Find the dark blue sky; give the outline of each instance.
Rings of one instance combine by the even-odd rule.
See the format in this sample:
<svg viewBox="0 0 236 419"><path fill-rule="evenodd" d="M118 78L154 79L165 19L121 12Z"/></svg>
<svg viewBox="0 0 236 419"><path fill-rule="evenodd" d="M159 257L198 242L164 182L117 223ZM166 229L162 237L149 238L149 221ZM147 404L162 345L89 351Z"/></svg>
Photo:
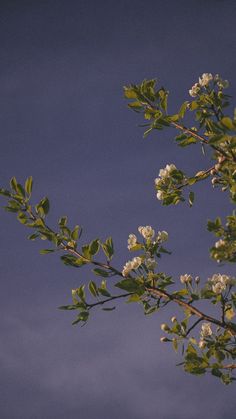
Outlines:
<svg viewBox="0 0 236 419"><path fill-rule="evenodd" d="M35 202L46 194L51 200L50 222L54 225L61 215L68 214L71 224L83 224L85 242L97 237L103 239L112 234L117 252L114 263L120 268L129 257L126 237L140 225L151 225L157 230L164 229L170 233L169 247L174 255L162 258L160 268L178 279L180 273L200 274L203 279L220 270L208 257L208 250L214 239L205 231L206 219L228 214L232 207L227 201L227 197L205 185L205 190L197 187L197 203L191 210L185 205L164 209L156 199L153 184L160 167L172 162L189 173L208 166L209 160L203 158L199 149L194 146L182 151L173 142L174 131L153 134L144 141L139 117L128 110L122 94L122 85L155 77L170 90L170 110L177 110L182 101L188 99L188 90L203 72L219 73L231 81L230 93L235 97L236 33L236 2L231 0L113 1L78 0L56 1L1 1L0 6L0 108L0 174L1 186L6 186L10 177L14 175L21 181L32 174L35 181ZM71 327L71 314L57 310L58 306L70 301L70 290L91 278L90 272L64 267L56 255L41 256L38 252L44 245L26 241L27 231L9 214L2 211L0 215L1 329L0 357L1 367L1 389L0 399L2 419L111 419L196 419L207 417L233 419L235 388L225 388L212 377L200 378L187 375L174 366L178 359L169 346L159 344L161 323L177 312L176 308L151 317L144 317L141 308L123 304L113 313L97 312L85 328ZM223 267L221 271L232 272L233 268Z"/></svg>

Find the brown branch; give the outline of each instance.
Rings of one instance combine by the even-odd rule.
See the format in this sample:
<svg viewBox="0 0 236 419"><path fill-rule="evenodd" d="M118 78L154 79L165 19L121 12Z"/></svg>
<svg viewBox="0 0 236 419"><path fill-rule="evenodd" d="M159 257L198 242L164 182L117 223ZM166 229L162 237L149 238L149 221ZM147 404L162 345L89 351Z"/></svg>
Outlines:
<svg viewBox="0 0 236 419"><path fill-rule="evenodd" d="M190 328L189 328L184 336L185 337L187 337L189 334L197 325L198 324L204 319L200 318L195 322L194 323Z"/></svg>
<svg viewBox="0 0 236 419"><path fill-rule="evenodd" d="M150 293L159 296L161 296L175 302L176 303L180 306L183 307L188 310L193 314L197 316L202 320L204 320L214 324L228 330L233 334L231 335L236 335L236 332L234 328L230 324L224 323L221 321L210 316L205 314L195 307L184 301L179 299L179 298L172 294L170 294L165 291L158 288L147 287L146 290Z"/></svg>
<svg viewBox="0 0 236 419"><path fill-rule="evenodd" d="M194 131L173 121L171 123L174 127L183 131L189 134L203 143L209 145L208 141L203 137Z"/></svg>
<svg viewBox="0 0 236 419"><path fill-rule="evenodd" d="M226 365L220 368L225 369L230 369L231 370L236 369L236 364L230 364Z"/></svg>

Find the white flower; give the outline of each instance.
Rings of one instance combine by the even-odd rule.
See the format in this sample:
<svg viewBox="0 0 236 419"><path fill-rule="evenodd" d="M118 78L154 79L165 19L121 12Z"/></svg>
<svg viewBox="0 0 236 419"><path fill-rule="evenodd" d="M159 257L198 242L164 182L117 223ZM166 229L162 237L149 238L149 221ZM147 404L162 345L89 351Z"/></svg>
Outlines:
<svg viewBox="0 0 236 419"><path fill-rule="evenodd" d="M226 286L220 282L217 283L213 285L212 284L212 289L215 294L221 294L224 290L225 292Z"/></svg>
<svg viewBox="0 0 236 419"><path fill-rule="evenodd" d="M157 239L156 240L161 243L167 241L168 239L168 233L165 231L159 231L157 235Z"/></svg>
<svg viewBox="0 0 236 419"><path fill-rule="evenodd" d="M232 278L226 275L219 274L215 274L210 278L208 279L212 287L213 292L217 294L221 294L222 292L226 290L227 285L230 285L232 281Z"/></svg>
<svg viewBox="0 0 236 419"><path fill-rule="evenodd" d="M162 179L160 178L156 178L155 181L155 185L156 187L160 187L160 186L162 183Z"/></svg>
<svg viewBox="0 0 236 419"><path fill-rule="evenodd" d="M140 226L138 229L139 233L144 237L145 240L150 239L154 237L155 233L154 229L150 226L145 226L147 227Z"/></svg>
<svg viewBox="0 0 236 419"><path fill-rule="evenodd" d="M140 257L137 257L133 258L132 263L132 267L133 265L132 269L136 270L142 263L142 259Z"/></svg>
<svg viewBox="0 0 236 419"><path fill-rule="evenodd" d="M154 258L147 258L145 261L145 263L146 267L150 270L154 270L157 265L157 263Z"/></svg>
<svg viewBox="0 0 236 419"><path fill-rule="evenodd" d="M189 91L189 95L192 97L196 97L198 94L200 90L200 87L198 83L195 83Z"/></svg>
<svg viewBox="0 0 236 419"><path fill-rule="evenodd" d="M177 319L174 315L171 319L171 322L174 323L178 320Z"/></svg>
<svg viewBox="0 0 236 419"><path fill-rule="evenodd" d="M195 278L195 283L198 284L199 284L200 280L200 278L201 277L197 276Z"/></svg>
<svg viewBox="0 0 236 419"><path fill-rule="evenodd" d="M132 234L130 234L128 240L128 249L131 250L137 243L137 239L136 235Z"/></svg>
<svg viewBox="0 0 236 419"><path fill-rule="evenodd" d="M180 282L183 284L187 284L192 282L192 276L188 274L183 274L185 275L181 275L180 278Z"/></svg>
<svg viewBox="0 0 236 419"><path fill-rule="evenodd" d="M158 200L162 200L164 197L164 192L162 191L158 191L156 195L156 196Z"/></svg>
<svg viewBox="0 0 236 419"><path fill-rule="evenodd" d="M208 85L209 83L213 78L212 74L210 73L203 73L201 77L200 79L199 77L199 85L202 87L204 87Z"/></svg>
<svg viewBox="0 0 236 419"><path fill-rule="evenodd" d="M173 164L167 164L165 168L164 169L160 169L159 173L159 177L162 178L170 177L168 176L175 170L177 170L175 165Z"/></svg>
<svg viewBox="0 0 236 419"><path fill-rule="evenodd" d="M221 239L215 243L215 247L217 248L221 247L225 245L225 241Z"/></svg>
<svg viewBox="0 0 236 419"><path fill-rule="evenodd" d="M203 323L201 329L200 334L202 338L204 338L212 335L213 332L212 332L210 323Z"/></svg>
<svg viewBox="0 0 236 419"><path fill-rule="evenodd" d="M122 273L122 274L125 278L129 274L131 270L135 270L141 265L142 261L143 260L139 257L135 257L130 261L126 262L126 263L123 268Z"/></svg>
<svg viewBox="0 0 236 419"><path fill-rule="evenodd" d="M124 266L122 271L122 275L125 277L129 275L130 271L134 268L133 267L132 261L128 261Z"/></svg>
<svg viewBox="0 0 236 419"><path fill-rule="evenodd" d="M204 339L200 339L199 343L198 344L198 345L200 349L204 349L206 345L206 341L205 343Z"/></svg>

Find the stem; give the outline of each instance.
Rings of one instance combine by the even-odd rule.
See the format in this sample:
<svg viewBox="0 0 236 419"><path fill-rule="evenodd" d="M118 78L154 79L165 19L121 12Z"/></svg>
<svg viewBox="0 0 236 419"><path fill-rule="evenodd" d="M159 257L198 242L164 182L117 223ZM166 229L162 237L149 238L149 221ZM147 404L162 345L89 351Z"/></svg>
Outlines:
<svg viewBox="0 0 236 419"><path fill-rule="evenodd" d="M153 295L161 296L175 302L176 303L180 306L183 307L188 310L193 314L197 316L202 320L204 320L214 324L228 330L233 334L231 335L236 335L236 332L234 328L229 324L224 323L221 321L210 316L205 314L195 307L184 301L179 299L172 294L170 294L165 291L158 288L152 288L148 287L145 289L149 292L155 294Z"/></svg>
<svg viewBox="0 0 236 419"><path fill-rule="evenodd" d="M93 261L89 259L84 257L82 254L75 250L67 246L64 246L63 249L76 256L81 258L87 262L91 263L92 264L111 271L115 274L123 277L122 273L115 268L107 264L101 263L102 262Z"/></svg>
<svg viewBox="0 0 236 419"><path fill-rule="evenodd" d="M154 296L163 297L163 298L174 302L188 310L193 314L199 317L199 321L194 324L189 330L187 334L196 326L196 324L203 320L207 321L228 330L235 336L236 332L234 328L229 323L225 323L224 319L223 317L221 321L203 313L195 307L172 294L170 294L164 290L157 288L149 286L145 288L147 292ZM71 248L66 244L62 244L62 249L67 251L72 254L92 264L111 271L116 275L123 277L122 273L118 270L110 265L95 261L90 260L86 258L80 253L76 250ZM115 296L99 302L90 305L90 307L95 307L93 306L104 304L109 301L116 299L125 297L134 293L127 293L120 296ZM37 217L30 208L27 210L32 220L36 220ZM52 229L45 224L46 228L55 234Z"/></svg>
<svg viewBox="0 0 236 419"><path fill-rule="evenodd" d="M179 124L173 121L170 123L176 128L182 130L182 131L187 133L189 134L200 141L205 144L207 144L209 145L208 141L203 137L194 131L193 131L190 129L186 128L186 127Z"/></svg>
<svg viewBox="0 0 236 419"><path fill-rule="evenodd" d="M199 181L201 180L200 176L201 177L203 174L204 176L211 172L211 170L214 170L215 169L215 165L214 165L208 169L204 171L202 171L202 174L198 176L196 175L193 177L198 178L199 176L199 179L196 180ZM187 182L185 183L184 183L176 188L178 190L182 189L184 187L189 185L189 183Z"/></svg>
<svg viewBox="0 0 236 419"><path fill-rule="evenodd" d="M195 322L194 323L194 324L189 328L184 337L187 337L189 334L197 325L198 324L204 319L200 318Z"/></svg>
<svg viewBox="0 0 236 419"><path fill-rule="evenodd" d="M133 294L135 293L131 292L129 293L127 293L116 296L113 296L104 300L91 304L86 303L87 307L90 309L96 306L105 304L106 303L116 299L123 298L124 298Z"/></svg>

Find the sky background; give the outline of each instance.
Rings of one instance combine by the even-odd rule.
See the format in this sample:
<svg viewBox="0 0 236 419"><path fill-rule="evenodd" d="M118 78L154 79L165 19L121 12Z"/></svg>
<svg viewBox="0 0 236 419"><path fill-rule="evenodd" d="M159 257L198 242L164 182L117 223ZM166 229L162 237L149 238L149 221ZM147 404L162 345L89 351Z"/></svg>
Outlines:
<svg viewBox="0 0 236 419"><path fill-rule="evenodd" d="M152 225L156 230L168 230L170 237L168 248L174 252L161 260L159 269L176 277L185 273L199 274L204 279L216 272L234 272L233 268L219 268L209 259L208 250L215 239L206 231L206 219L220 215L225 216L232 208L227 196L211 188L210 182L196 188L196 205L191 209L186 205L164 208L155 197L153 180L168 162L190 173L209 167L209 159L202 156L200 148L195 146L182 150L173 143L174 131L155 132L144 140L140 117L127 109L121 86L148 78L157 78L170 92L170 111L176 112L182 102L189 99L188 90L203 72L219 73L231 81L230 94L235 97L236 33L236 4L234 0L97 1L93 0L16 1L0 0L0 143L0 187L6 187L13 174L22 182L29 174L34 177L34 203L45 195L50 198L51 206L49 221L53 227L61 215L68 215L71 225L80 224L84 229L83 243L99 237L103 240L112 235L117 252L113 263L120 269L128 259L127 238L129 233L136 233L138 225ZM85 328L72 327L73 314L57 310L60 305L70 303L71 289L92 278L92 273L63 266L57 255L39 255L39 248L48 247L41 243L27 241L28 230L16 221L14 215L0 211L1 334L0 349L1 375L0 411L2 419L111 419L197 419L204 417L233 419L235 411L235 386L226 387L211 376L200 378L186 374L174 365L180 360L169 346L160 344L160 324L178 312L176 307L150 317L144 317L140 306L122 304L112 313L96 311Z"/></svg>

